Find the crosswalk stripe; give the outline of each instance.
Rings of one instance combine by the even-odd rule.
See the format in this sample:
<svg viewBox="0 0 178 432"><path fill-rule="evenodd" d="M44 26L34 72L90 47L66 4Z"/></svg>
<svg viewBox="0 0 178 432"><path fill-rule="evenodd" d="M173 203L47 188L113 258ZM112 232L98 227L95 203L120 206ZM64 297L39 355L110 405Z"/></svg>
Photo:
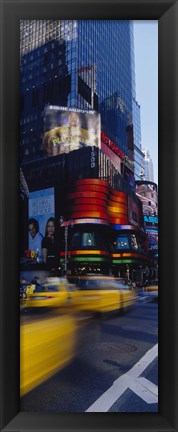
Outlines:
<svg viewBox="0 0 178 432"><path fill-rule="evenodd" d="M147 403L150 404L157 403L158 401L158 395L157 395L150 390L148 388L155 385L149 381L145 379L147 382L147 386L144 385L143 382L142 378L139 378L132 382L130 386L129 384L129 388L143 400ZM157 387L156 385L155 387Z"/></svg>
<svg viewBox="0 0 178 432"><path fill-rule="evenodd" d="M107 412L113 405L122 395L128 388L134 388L134 383L148 366L158 355L158 343L149 350L146 353L127 373L121 376L116 380L114 381L113 385L94 402L85 412ZM142 381L136 383L137 389L142 385L142 394L146 394L145 388ZM156 397L154 393L151 393L154 397L154 402L147 402L150 403L157 403ZM141 390L139 395L140 397ZM145 389L143 392L143 388Z"/></svg>

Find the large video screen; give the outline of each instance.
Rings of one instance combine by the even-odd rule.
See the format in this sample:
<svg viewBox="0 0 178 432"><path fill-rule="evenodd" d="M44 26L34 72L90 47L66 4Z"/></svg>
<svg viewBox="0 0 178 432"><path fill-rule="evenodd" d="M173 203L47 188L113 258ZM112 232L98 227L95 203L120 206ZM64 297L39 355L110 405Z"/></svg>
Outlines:
<svg viewBox="0 0 178 432"><path fill-rule="evenodd" d="M77 109L71 109L63 107L53 106L50 105L45 107L44 112L44 128L43 149L45 154L49 156L55 156L59 154L66 153L87 146L92 146L101 147L101 142L100 133L101 129L100 124L100 115L94 111L84 111Z"/></svg>

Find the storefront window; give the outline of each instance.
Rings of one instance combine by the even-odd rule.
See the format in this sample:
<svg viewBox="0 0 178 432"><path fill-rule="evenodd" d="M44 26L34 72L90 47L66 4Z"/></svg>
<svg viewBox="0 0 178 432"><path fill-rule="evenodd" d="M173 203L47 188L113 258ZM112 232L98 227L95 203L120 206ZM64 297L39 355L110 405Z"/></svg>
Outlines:
<svg viewBox="0 0 178 432"><path fill-rule="evenodd" d="M82 246L94 246L96 245L95 234L93 233L83 233L82 238Z"/></svg>
<svg viewBox="0 0 178 432"><path fill-rule="evenodd" d="M96 240L95 233L93 232L89 232L79 233L79 232L74 234L70 244L70 249L74 249L84 247L91 247L96 246Z"/></svg>

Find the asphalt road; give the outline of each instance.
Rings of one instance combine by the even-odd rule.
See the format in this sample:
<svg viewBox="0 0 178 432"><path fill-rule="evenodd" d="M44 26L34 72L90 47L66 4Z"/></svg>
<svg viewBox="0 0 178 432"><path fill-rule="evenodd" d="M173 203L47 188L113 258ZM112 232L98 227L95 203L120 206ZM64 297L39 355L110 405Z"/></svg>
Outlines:
<svg viewBox="0 0 178 432"><path fill-rule="evenodd" d="M83 412L87 411L100 412L158 412L158 359L157 354L158 332L158 302L144 302L144 298L140 298L132 310L121 316L110 316L103 320L99 319L94 319L85 330L84 342L73 362L64 369L21 398L21 411L30 412Z"/></svg>

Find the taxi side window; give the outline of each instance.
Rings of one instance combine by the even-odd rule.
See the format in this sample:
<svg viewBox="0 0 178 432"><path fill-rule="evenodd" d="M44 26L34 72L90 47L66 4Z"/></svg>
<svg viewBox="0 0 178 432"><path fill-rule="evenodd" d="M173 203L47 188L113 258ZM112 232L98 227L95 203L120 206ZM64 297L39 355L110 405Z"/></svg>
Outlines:
<svg viewBox="0 0 178 432"><path fill-rule="evenodd" d="M43 290L45 291L51 291L55 292L60 291L60 287L56 285L49 285L43 288L47 288L45 289Z"/></svg>
<svg viewBox="0 0 178 432"><path fill-rule="evenodd" d="M104 289L103 284L104 281L95 279L91 280L88 280L86 283L86 289L97 290L99 290Z"/></svg>
<svg viewBox="0 0 178 432"><path fill-rule="evenodd" d="M44 287L41 285L36 285L35 292L34 290L35 293L42 292L44 291Z"/></svg>

